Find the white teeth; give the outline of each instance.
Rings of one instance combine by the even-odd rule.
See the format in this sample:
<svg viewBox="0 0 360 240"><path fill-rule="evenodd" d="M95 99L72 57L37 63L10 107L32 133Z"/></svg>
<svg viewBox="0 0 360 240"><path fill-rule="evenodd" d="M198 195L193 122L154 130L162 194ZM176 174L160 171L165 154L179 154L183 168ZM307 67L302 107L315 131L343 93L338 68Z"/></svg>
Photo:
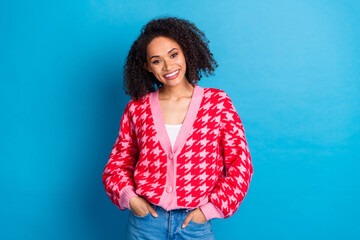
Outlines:
<svg viewBox="0 0 360 240"><path fill-rule="evenodd" d="M179 71L179 70L171 74L165 75L165 77L170 77L176 75Z"/></svg>

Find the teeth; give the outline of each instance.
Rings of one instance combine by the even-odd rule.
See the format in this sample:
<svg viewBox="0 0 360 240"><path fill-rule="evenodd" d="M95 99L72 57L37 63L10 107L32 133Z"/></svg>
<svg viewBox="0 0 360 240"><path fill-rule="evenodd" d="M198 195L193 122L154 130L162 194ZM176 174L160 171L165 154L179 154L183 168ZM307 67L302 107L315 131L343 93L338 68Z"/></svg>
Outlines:
<svg viewBox="0 0 360 240"><path fill-rule="evenodd" d="M179 70L171 74L165 75L165 77L170 77L176 75L179 71Z"/></svg>

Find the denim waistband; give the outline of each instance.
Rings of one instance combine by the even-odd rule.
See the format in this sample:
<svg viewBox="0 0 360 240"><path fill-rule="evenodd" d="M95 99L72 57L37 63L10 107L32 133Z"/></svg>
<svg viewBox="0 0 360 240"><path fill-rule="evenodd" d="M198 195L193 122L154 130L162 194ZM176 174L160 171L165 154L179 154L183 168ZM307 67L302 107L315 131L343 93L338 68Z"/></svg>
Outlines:
<svg viewBox="0 0 360 240"><path fill-rule="evenodd" d="M151 204L152 206L155 210L156 212L157 210L164 211L173 213L177 212L185 214L187 214L194 210L195 210L195 208L191 209L183 208L168 210L166 210L162 207L154 204Z"/></svg>

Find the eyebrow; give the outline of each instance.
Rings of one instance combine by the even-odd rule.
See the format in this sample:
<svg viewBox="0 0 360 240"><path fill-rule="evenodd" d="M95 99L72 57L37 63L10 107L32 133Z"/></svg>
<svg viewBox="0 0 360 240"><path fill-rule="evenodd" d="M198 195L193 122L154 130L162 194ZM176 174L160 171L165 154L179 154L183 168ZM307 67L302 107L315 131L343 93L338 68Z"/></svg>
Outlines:
<svg viewBox="0 0 360 240"><path fill-rule="evenodd" d="M176 48L172 48L172 49L168 51L168 53L172 52L174 50L179 50ZM153 55L155 56L150 57L149 62L152 58L157 57L161 57L157 55Z"/></svg>

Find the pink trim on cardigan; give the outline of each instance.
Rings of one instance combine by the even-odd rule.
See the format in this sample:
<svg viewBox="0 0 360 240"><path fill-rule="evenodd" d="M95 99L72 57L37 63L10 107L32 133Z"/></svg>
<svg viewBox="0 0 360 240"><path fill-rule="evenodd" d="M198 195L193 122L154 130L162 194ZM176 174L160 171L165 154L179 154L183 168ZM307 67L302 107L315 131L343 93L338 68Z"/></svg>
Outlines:
<svg viewBox="0 0 360 240"><path fill-rule="evenodd" d="M224 218L224 214L216 207L216 205L211 202L209 202L204 205L200 206L201 211L202 211L205 216L207 221L208 221L213 218L219 218L223 219Z"/></svg>
<svg viewBox="0 0 360 240"><path fill-rule="evenodd" d="M172 149L170 140L168 136L160 106L158 95L158 89L154 92L150 92L150 104L154 119L154 123L159 136L160 142L165 151L168 155L170 154L178 155L186 140L187 136L191 129L196 118L196 115L200 107L200 104L203 96L204 88L203 88L195 84L193 91L193 95L189 105L188 110L183 123L181 127L175 142L174 145L174 149Z"/></svg>
<svg viewBox="0 0 360 240"><path fill-rule="evenodd" d="M131 198L131 197L138 196L140 196L135 193L133 186L127 186L123 188L119 194L120 195L119 200L119 205L126 208L130 209L129 202Z"/></svg>

